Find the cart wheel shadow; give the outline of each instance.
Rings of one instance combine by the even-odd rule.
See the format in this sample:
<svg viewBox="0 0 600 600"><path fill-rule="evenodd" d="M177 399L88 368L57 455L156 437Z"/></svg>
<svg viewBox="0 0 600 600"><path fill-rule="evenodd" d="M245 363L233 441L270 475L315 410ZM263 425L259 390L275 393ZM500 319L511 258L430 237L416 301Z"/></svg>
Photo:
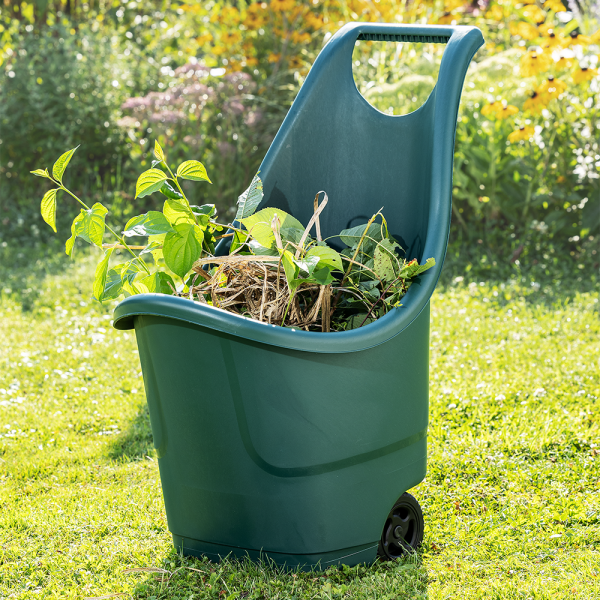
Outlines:
<svg viewBox="0 0 600 600"><path fill-rule="evenodd" d="M253 562L248 558L242 559L226 558L218 564L205 558L182 557L174 549L165 554L164 558L154 566L135 569L140 578L131 593L145 598L168 593L168 589L179 594L192 594L209 590L214 597L257 598L268 598L275 592L289 598L319 598L328 599L360 596L407 600L428 600L428 577L420 551L393 561L377 561L370 565L331 567L325 570L303 571L297 568L289 569L279 566L268 560Z"/></svg>
<svg viewBox="0 0 600 600"><path fill-rule="evenodd" d="M127 429L123 431L112 439L109 445L107 453L109 458L115 460L134 460L148 456L152 456L154 452L153 440L148 408L145 402L138 412L135 416L128 424Z"/></svg>

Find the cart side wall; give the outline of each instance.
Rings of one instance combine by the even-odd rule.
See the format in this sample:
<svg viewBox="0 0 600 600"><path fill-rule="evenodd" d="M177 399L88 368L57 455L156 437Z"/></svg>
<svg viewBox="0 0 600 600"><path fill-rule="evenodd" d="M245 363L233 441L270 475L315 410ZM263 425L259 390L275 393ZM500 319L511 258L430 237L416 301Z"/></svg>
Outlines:
<svg viewBox="0 0 600 600"><path fill-rule="evenodd" d="M367 351L341 354L321 354L288 350L245 340L165 317L137 316L135 324L170 530L183 537L251 549L296 554L322 553L378 541L387 514L397 497L424 478L426 463L426 433L428 418L428 368L429 310L425 310L402 334Z"/></svg>

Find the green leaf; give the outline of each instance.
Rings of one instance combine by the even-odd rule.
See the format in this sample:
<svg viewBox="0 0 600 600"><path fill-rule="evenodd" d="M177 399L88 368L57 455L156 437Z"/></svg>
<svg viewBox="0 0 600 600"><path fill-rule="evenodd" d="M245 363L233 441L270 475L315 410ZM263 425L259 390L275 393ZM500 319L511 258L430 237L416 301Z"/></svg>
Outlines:
<svg viewBox="0 0 600 600"><path fill-rule="evenodd" d="M105 217L108 211L108 209L100 203L95 203L90 210L84 210L83 229L78 235L83 239L101 248L105 229Z"/></svg>
<svg viewBox="0 0 600 600"><path fill-rule="evenodd" d="M240 221L246 228L252 237L260 244L266 248L271 248L275 246L275 238L271 226L271 222L276 214L281 222L281 230L286 229L295 229L304 230L303 225L296 219L283 210L269 207L262 210L248 217L244 218Z"/></svg>
<svg viewBox="0 0 600 600"><path fill-rule="evenodd" d="M326 266L332 267L340 271L343 271L343 266L340 254L330 247L324 246L314 246L306 253L306 257L315 256L319 258L319 264L321 267Z"/></svg>
<svg viewBox="0 0 600 600"><path fill-rule="evenodd" d="M428 258L423 265L419 265L417 260L415 259L405 264L400 273L400 276L407 278L411 278L415 277L420 274L432 267L436 264L434 258Z"/></svg>
<svg viewBox="0 0 600 600"><path fill-rule="evenodd" d="M74 153L79 146L66 152L62 155L58 159L53 166L52 172L54 177L57 181L62 182L62 177L69 162Z"/></svg>
<svg viewBox="0 0 600 600"><path fill-rule="evenodd" d="M120 270L116 268L113 268L108 271L105 281L103 295L103 300L109 300L117 298L121 294L122 290L122 281L121 277Z"/></svg>
<svg viewBox="0 0 600 600"><path fill-rule="evenodd" d="M30 171L30 173L40 177L49 178L50 180L50 176L49 173L47 169L41 170L43 169L37 169L33 171Z"/></svg>
<svg viewBox="0 0 600 600"><path fill-rule="evenodd" d="M147 213L134 217L128 221L122 234L127 237L136 236L146 236L167 233L173 229L164 214L158 211L150 211Z"/></svg>
<svg viewBox="0 0 600 600"><path fill-rule="evenodd" d="M249 217L253 214L263 198L263 185L258 173L254 177L250 185L239 197L237 202L238 208L236 215L235 220L240 221L245 218Z"/></svg>
<svg viewBox="0 0 600 600"><path fill-rule="evenodd" d="M196 181L207 181L212 183L207 174L206 169L203 164L195 160L187 160L178 167L176 175L181 178Z"/></svg>
<svg viewBox="0 0 600 600"><path fill-rule="evenodd" d="M328 285L334 282L335 278L331 274L331 269L326 267L313 271L310 278L306 281L310 283L315 283L319 285Z"/></svg>
<svg viewBox="0 0 600 600"><path fill-rule="evenodd" d="M103 302L108 269L108 263L114 249L109 247L106 251L102 260L98 264L95 271L95 276L93 286L93 292L94 296L99 302Z"/></svg>
<svg viewBox="0 0 600 600"><path fill-rule="evenodd" d="M367 224L363 224L350 229L348 229L341 231L340 236L341 241L350 247L356 246L360 240L367 227ZM365 237L365 242L367 240L380 242L383 238L382 231L382 226L372 222Z"/></svg>
<svg viewBox="0 0 600 600"><path fill-rule="evenodd" d="M171 199L182 200L184 196L170 183L173 180L167 179L160 188L160 192L164 195Z"/></svg>
<svg viewBox="0 0 600 600"><path fill-rule="evenodd" d="M41 202L41 214L44 220L47 224L51 226L55 233L57 232L55 221L56 211L56 195L59 188L55 188L50 190L45 193Z"/></svg>
<svg viewBox="0 0 600 600"><path fill-rule="evenodd" d="M141 280L141 281L147 288L150 293L159 293L172 295L173 291L176 287L174 282L170 275L161 271L156 271L155 273ZM171 288L169 284L171 284Z"/></svg>
<svg viewBox="0 0 600 600"><path fill-rule="evenodd" d="M76 238L83 230L83 221L86 213L85 209L81 209L80 213L76 216L72 223L71 228L71 236L66 242L65 247L66 255L71 256L74 245Z"/></svg>
<svg viewBox="0 0 600 600"><path fill-rule="evenodd" d="M166 157L162 148L157 140L155 140L154 155L158 161L162 162L166 164Z"/></svg>
<svg viewBox="0 0 600 600"><path fill-rule="evenodd" d="M191 207L195 214L199 214L206 215L209 217L213 217L217 215L217 210L214 204L206 204L201 206L193 205L189 206Z"/></svg>
<svg viewBox="0 0 600 600"><path fill-rule="evenodd" d="M141 174L136 183L136 198L140 197L144 197L160 189L167 178L167 175L161 170L152 167L151 169Z"/></svg>
<svg viewBox="0 0 600 600"><path fill-rule="evenodd" d="M174 226L182 223L195 224L196 222L193 212L187 203L176 200L169 199L165 201L163 208L163 213L170 224Z"/></svg>
<svg viewBox="0 0 600 600"><path fill-rule="evenodd" d="M281 260L288 285L291 293L295 291L299 284L298 278L299 268L295 262L293 254L288 250L280 250Z"/></svg>
<svg viewBox="0 0 600 600"><path fill-rule="evenodd" d="M70 257L76 238L80 237L86 241L101 247L105 228L105 216L108 211L108 209L100 203L95 203L90 210L82 209L74 220L71 227L71 236L66 243L66 252Z"/></svg>
<svg viewBox="0 0 600 600"><path fill-rule="evenodd" d="M166 235L163 246L163 252L165 261L168 267L176 274L182 277L189 271L202 252L203 232L201 228L194 224L182 223L174 226L174 230Z"/></svg>
<svg viewBox="0 0 600 600"><path fill-rule="evenodd" d="M400 249L400 245L386 238L379 243L375 249L374 256L374 261L373 268L379 278L385 282L391 282L397 278L400 268L399 260L396 254L396 250Z"/></svg>

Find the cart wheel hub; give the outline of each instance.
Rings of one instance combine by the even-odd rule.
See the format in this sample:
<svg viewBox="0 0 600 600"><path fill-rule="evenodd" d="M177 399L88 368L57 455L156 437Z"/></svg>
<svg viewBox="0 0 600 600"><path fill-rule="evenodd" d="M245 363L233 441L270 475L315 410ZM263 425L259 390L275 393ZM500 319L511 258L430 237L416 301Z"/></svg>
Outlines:
<svg viewBox="0 0 600 600"><path fill-rule="evenodd" d="M394 535L396 538L400 538L403 537L403 529L401 526L397 526L394 531Z"/></svg>

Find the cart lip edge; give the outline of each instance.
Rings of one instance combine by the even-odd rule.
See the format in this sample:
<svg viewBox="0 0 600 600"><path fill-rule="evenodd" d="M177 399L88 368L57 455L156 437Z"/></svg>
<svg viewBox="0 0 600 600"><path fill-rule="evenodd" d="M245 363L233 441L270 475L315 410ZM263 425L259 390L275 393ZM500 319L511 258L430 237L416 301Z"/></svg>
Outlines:
<svg viewBox="0 0 600 600"><path fill-rule="evenodd" d="M135 328L137 317L148 316L169 318L263 344L293 350L317 353L346 353L367 350L384 343L395 337L410 325L428 305L431 293L427 284L421 286L413 285L404 297L406 304L392 310L374 322L361 328L339 332L309 332L265 323L184 298L155 293L130 296L119 303L114 310L113 327L118 330L130 330Z"/></svg>

